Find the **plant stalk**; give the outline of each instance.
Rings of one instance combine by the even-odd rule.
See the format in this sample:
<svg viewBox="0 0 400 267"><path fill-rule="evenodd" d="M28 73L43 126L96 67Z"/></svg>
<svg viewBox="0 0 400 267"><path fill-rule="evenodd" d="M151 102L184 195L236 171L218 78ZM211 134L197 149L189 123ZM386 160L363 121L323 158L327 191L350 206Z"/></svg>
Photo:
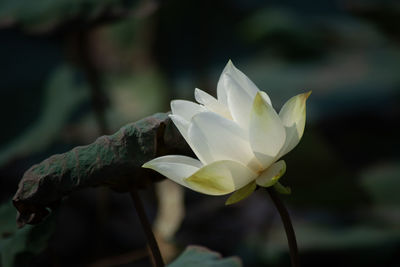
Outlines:
<svg viewBox="0 0 400 267"><path fill-rule="evenodd" d="M103 85L101 81L101 74L93 59L93 48L90 39L91 29L82 29L78 31L78 55L80 60L88 82L89 86L92 105L96 121L99 127L99 131L100 135L109 134L110 130L106 120L105 112L108 103L108 99L104 92Z"/></svg>
<svg viewBox="0 0 400 267"><path fill-rule="evenodd" d="M289 214L286 208L276 192L274 190L271 186L267 190L279 213L284 226L288 242L292 267L299 267L300 265L300 261L297 244L295 233L292 224Z"/></svg>
<svg viewBox="0 0 400 267"><path fill-rule="evenodd" d="M156 240L152 230L152 227L147 218L143 204L136 189L132 189L130 193L130 195L132 199L137 213L142 226L142 227L147 239L148 245L150 249L152 259L152 263L153 263L155 267L163 267L164 263L161 254Z"/></svg>

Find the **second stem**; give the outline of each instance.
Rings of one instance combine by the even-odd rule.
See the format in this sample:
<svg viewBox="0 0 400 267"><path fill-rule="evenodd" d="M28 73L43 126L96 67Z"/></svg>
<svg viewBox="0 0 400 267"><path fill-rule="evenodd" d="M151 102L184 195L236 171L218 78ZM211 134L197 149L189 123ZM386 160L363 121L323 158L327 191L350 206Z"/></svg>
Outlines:
<svg viewBox="0 0 400 267"><path fill-rule="evenodd" d="M132 189L130 193L132 199L136 210L140 221L144 232L146 236L148 244L151 253L153 264L154 262L155 267L163 267L164 263L158 246L157 242L153 233L151 225L148 220L145 212L143 204L136 189Z"/></svg>
<svg viewBox="0 0 400 267"><path fill-rule="evenodd" d="M292 265L292 267L299 267L300 265L300 261L297 244L295 233L292 224L289 214L286 208L281 200L273 188L269 187L267 190L279 213L283 223L287 238L290 252L290 256Z"/></svg>

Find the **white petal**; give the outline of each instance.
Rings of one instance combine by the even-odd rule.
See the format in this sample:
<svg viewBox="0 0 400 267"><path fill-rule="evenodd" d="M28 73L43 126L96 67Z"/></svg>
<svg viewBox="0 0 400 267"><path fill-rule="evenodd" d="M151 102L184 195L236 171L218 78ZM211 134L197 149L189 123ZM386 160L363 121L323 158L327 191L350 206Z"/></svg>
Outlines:
<svg viewBox="0 0 400 267"><path fill-rule="evenodd" d="M253 98L250 97L240 86L230 75L227 74L223 77L227 88L228 104L229 109L232 116L233 120L239 124L242 128L247 130L249 128L250 118L250 113L252 106L253 102Z"/></svg>
<svg viewBox="0 0 400 267"><path fill-rule="evenodd" d="M188 144L197 157L204 163L206 163L201 155L201 151L198 150L197 146L193 146L188 136L188 130L191 123L185 120L179 116L177 115L169 115L169 116L172 120L185 140Z"/></svg>
<svg viewBox="0 0 400 267"><path fill-rule="evenodd" d="M144 164L142 167L152 169L156 171L174 181L184 186L188 187L187 183L184 180L192 175L202 167L202 165L200 161L189 157L176 155L169 155L154 159Z"/></svg>
<svg viewBox="0 0 400 267"><path fill-rule="evenodd" d="M188 130L190 123L190 122L184 119L180 116L171 114L169 116L181 134L188 144Z"/></svg>
<svg viewBox="0 0 400 267"><path fill-rule="evenodd" d="M248 95L253 99L259 90L257 87L247 76L234 66L231 60L229 60L222 73L218 82L217 89L217 94L218 100L222 102L223 104L227 105L228 101L228 88L224 81L224 74L227 74L231 76ZM266 94L266 101L271 105L270 98Z"/></svg>
<svg viewBox="0 0 400 267"><path fill-rule="evenodd" d="M256 183L260 186L264 187L268 187L273 185L277 183L278 179L282 177L286 170L286 165L285 161L281 160L273 164L266 170L256 179Z"/></svg>
<svg viewBox="0 0 400 267"><path fill-rule="evenodd" d="M309 92L297 95L288 100L284 105L279 113L279 115L286 130L286 141L279 154L280 157L291 151L299 142L303 134L305 126L306 116L306 101L312 91Z"/></svg>
<svg viewBox="0 0 400 267"><path fill-rule="evenodd" d="M233 77L233 78L247 93L253 99L259 90L257 87L247 76L234 66L231 60L229 60L228 64L227 64L225 72ZM269 104L270 102L269 98L268 96Z"/></svg>
<svg viewBox="0 0 400 267"><path fill-rule="evenodd" d="M238 84L239 84L241 88L243 88L250 97L253 98L259 90L258 88L245 74L235 67L231 60L229 60L223 71L221 75L222 78L223 74L229 74ZM221 93L225 90L228 89L222 85L224 84L222 83L221 82L221 86L219 86ZM271 102L268 96L267 97L267 101L270 105L272 103ZM217 87L218 98L220 97L219 94L218 89Z"/></svg>
<svg viewBox="0 0 400 267"><path fill-rule="evenodd" d="M225 75L225 71L226 67L225 68L221 74L217 85L217 95L218 101L222 103L223 105L228 106L228 101L227 90L224 80Z"/></svg>
<svg viewBox="0 0 400 267"><path fill-rule="evenodd" d="M204 107L196 103L190 101L182 100L175 100L171 101L171 110L174 115L178 115L184 119L188 121L190 121L192 117L200 112L202 112L206 110Z"/></svg>
<svg viewBox="0 0 400 267"><path fill-rule="evenodd" d="M210 195L222 195L230 193L243 187L252 181L256 177L256 173L252 171L243 165L237 162L228 160L224 160L222 161L218 161L203 167L191 176L185 180L193 190Z"/></svg>
<svg viewBox="0 0 400 267"><path fill-rule="evenodd" d="M260 161L264 168L266 168L273 162L284 144L286 135L285 129L280 118L273 108L266 102L264 92L259 92L255 97L251 113L250 120L249 136L251 147L256 157Z"/></svg>
<svg viewBox="0 0 400 267"><path fill-rule="evenodd" d="M221 103L215 98L207 93L197 88L195 90L195 97L196 101L203 105L209 110L213 112L215 112L224 117L231 119L231 116L227 107Z"/></svg>
<svg viewBox="0 0 400 267"><path fill-rule="evenodd" d="M237 161L249 167L257 169L254 165L253 167L255 158L248 141L244 130L239 127L236 123L223 117L211 112L202 112L193 117L192 122L188 129L189 142L195 149L195 153L204 164L209 164L215 161L224 160L232 160Z"/></svg>

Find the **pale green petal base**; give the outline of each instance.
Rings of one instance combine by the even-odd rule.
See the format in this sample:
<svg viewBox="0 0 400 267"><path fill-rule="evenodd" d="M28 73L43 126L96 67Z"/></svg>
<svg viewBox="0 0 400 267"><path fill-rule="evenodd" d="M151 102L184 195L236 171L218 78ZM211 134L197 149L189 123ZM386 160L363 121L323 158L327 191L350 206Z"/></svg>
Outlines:
<svg viewBox="0 0 400 267"><path fill-rule="evenodd" d="M283 106L279 114L286 131L286 139L284 145L279 153L278 157L282 157L293 149L299 142L302 137L304 131L306 119L306 101L310 95L311 91L305 93L297 95L289 99Z"/></svg>
<svg viewBox="0 0 400 267"><path fill-rule="evenodd" d="M222 160L210 164L203 167L183 181L192 189L199 192L210 195L223 195L231 193L238 189L242 188L255 178L256 174L245 166L237 162L228 160Z"/></svg>
<svg viewBox="0 0 400 267"><path fill-rule="evenodd" d="M284 174L286 171L286 165L285 161L281 160L273 164L259 176L256 180L257 185L258 185L262 187L269 187L275 185L278 181Z"/></svg>
<svg viewBox="0 0 400 267"><path fill-rule="evenodd" d="M258 92L254 99L250 117L249 139L251 147L255 155L262 165L262 166L267 167L274 162L278 154L285 142L286 134L285 129L280 118L274 109L265 100L267 96L264 92Z"/></svg>
<svg viewBox="0 0 400 267"><path fill-rule="evenodd" d="M252 182L238 190L231 195L230 196L225 203L225 205L230 205L238 202L248 197L254 192L257 187L256 182L254 181Z"/></svg>

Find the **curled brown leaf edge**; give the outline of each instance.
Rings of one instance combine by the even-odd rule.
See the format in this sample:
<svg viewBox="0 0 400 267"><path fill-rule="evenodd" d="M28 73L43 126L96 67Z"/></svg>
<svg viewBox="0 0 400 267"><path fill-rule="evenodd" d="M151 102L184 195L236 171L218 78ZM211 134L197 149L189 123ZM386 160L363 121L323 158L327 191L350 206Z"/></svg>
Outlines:
<svg viewBox="0 0 400 267"><path fill-rule="evenodd" d="M144 163L156 157L169 154L190 154L190 149L173 124L167 113L157 113L138 121L126 125L113 134L102 136L92 143L88 145L76 147L69 151L61 154L56 154L33 166L26 171L18 185L18 189L13 198L13 203L18 211L17 222L19 227L29 224L36 224L42 221L54 208L58 206L62 199L77 190L89 187L105 186L119 192L126 192L134 188L142 188L162 179L161 175L148 169L140 168Z"/></svg>

